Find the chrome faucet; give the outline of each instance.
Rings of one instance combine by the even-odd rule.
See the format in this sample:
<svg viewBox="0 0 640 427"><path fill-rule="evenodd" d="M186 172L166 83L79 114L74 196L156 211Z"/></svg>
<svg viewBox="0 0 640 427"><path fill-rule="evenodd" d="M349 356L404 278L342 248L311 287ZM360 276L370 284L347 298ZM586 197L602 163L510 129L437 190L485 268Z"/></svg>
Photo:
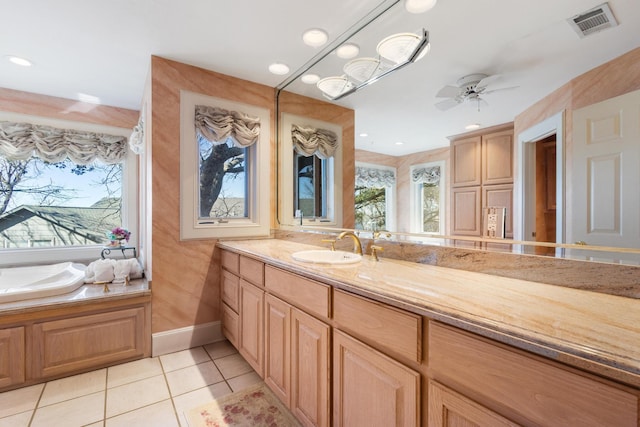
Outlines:
<svg viewBox="0 0 640 427"><path fill-rule="evenodd" d="M345 237L347 236L351 237L354 242L353 252L357 254L362 255L363 254L361 241L355 233L351 231L344 231L337 236L336 240L340 240Z"/></svg>

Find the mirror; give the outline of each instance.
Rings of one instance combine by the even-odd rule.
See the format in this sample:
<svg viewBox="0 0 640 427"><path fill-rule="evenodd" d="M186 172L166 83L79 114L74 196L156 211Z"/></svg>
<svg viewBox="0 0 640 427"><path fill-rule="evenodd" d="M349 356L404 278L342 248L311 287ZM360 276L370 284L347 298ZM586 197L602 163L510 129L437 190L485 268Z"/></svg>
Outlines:
<svg viewBox="0 0 640 427"><path fill-rule="evenodd" d="M448 222L451 208L449 175L451 164L448 136L465 134L464 123L479 123L482 129L515 121L514 149L515 153L514 206L513 211L516 251L541 253L520 240L530 240L532 232L525 223L526 214L531 212L525 194L525 141L519 135L550 118L544 108L561 115L564 121L557 134L562 137L573 130L565 125L572 123L574 110L590 105L574 94L563 100L548 100L547 105L536 103L579 75L638 46L636 41L630 41L629 25L616 28L616 32L602 32L600 40L570 40L557 16L572 16L584 9L584 2L574 1L561 5L549 2L552 18L539 11L540 6L516 6L504 1L498 5L505 10L500 16L514 16L508 22L490 17L491 11L473 8L462 15L455 5L442 2L425 15L409 15L399 3L361 29L355 29L348 41L358 46L362 57L378 58L375 46L387 35L407 32L421 35L423 28L429 32L433 46L425 58L332 103L355 111L353 164L345 158L342 169L352 175L359 164L372 164L396 170L395 214L385 222L385 227L407 238L425 240L424 235L412 235L408 220L399 220L411 210L412 198L409 168L416 165L445 164L444 222ZM311 102L330 102L315 86L302 83L300 77L306 74L315 74L321 77L343 75L347 60L338 57L334 49L347 40L341 40L327 48L280 85L281 93L300 95ZM473 102L464 102L444 112L436 108L438 89L456 84L457 77L479 72L492 76L501 76L503 82L495 89L511 89L492 94ZM570 243L581 240L564 225L572 221L559 220L558 245L537 244L538 247L552 246L554 255L603 258L600 253L579 251L581 247ZM556 197L566 219L577 209L568 202L576 191L565 184L574 180L562 150L556 158L562 175L558 175ZM517 11L518 7L535 8L541 20L550 20L549 28L514 17L529 15ZM557 48L546 53L532 46L550 43L544 31L557 38ZM620 0L612 4L613 11L620 14L634 6L629 1ZM563 71L569 62L579 60L589 64L579 71ZM497 240L457 237L481 246ZM614 162L602 163L601 170L611 179L611 169L617 167ZM635 262L640 252L636 244L629 249L631 262ZM478 46L473 40L496 44L493 50ZM571 57L565 60L566 50L578 42L583 44L573 49ZM617 86L609 97L630 91ZM345 227L354 228L354 222L344 221ZM627 38L611 39L624 32ZM514 250L513 245L505 245L505 250ZM637 217L637 210L626 216ZM452 240L446 239L439 242L450 244ZM608 48L600 44L608 39ZM446 224L445 235L452 229ZM604 54L611 47L616 52ZM617 68L629 68L617 63ZM615 255L619 260L627 257ZM446 55L447 61L439 62Z"/></svg>

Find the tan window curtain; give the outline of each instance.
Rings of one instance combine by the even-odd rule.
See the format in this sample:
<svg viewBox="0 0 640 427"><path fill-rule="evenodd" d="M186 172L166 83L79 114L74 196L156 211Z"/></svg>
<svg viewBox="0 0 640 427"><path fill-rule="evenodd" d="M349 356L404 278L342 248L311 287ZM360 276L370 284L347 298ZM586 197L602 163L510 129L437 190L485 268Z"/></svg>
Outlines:
<svg viewBox="0 0 640 427"><path fill-rule="evenodd" d="M322 159L330 158L334 155L338 147L337 135L331 131L323 129L318 129L311 127L302 127L292 123L292 141L294 149L297 153L307 157L314 155Z"/></svg>
<svg viewBox="0 0 640 427"><path fill-rule="evenodd" d="M439 166L433 166L431 167L427 167L417 168L413 170L412 175L412 179L414 183L438 184L440 180L441 171Z"/></svg>
<svg viewBox="0 0 640 427"><path fill-rule="evenodd" d="M47 162L54 163L62 161L67 157L77 164L88 164L97 159L109 164L122 162L126 158L127 138L122 136L118 136L66 129L60 129L48 126L0 121L0 155L11 160L25 160L35 155Z"/></svg>
<svg viewBox="0 0 640 427"><path fill-rule="evenodd" d="M218 145L225 143L230 136L233 140L235 145L241 147L248 147L254 144L258 140L260 133L260 119L256 117L251 117L243 113L233 111L229 111L221 108L201 105L196 105L195 110L195 125L197 132L203 136L213 144Z"/></svg>
<svg viewBox="0 0 640 427"><path fill-rule="evenodd" d="M355 176L356 186L365 187L372 187L376 188L383 187L392 187L395 183L395 173L391 170L374 168L364 167L356 167Z"/></svg>

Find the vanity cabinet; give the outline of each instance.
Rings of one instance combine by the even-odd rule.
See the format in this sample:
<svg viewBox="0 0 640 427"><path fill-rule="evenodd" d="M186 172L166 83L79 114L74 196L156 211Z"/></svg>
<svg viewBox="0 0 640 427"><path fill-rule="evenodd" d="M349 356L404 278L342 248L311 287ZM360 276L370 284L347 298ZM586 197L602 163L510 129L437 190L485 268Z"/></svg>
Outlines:
<svg viewBox="0 0 640 427"><path fill-rule="evenodd" d="M267 290L265 301L265 382L298 419L305 426L330 426L330 327L328 323L330 304L330 287L326 285L268 266L265 270L265 286ZM317 318L307 313L314 313Z"/></svg>
<svg viewBox="0 0 640 427"><path fill-rule="evenodd" d="M491 206L506 207L506 230L505 237L512 237L513 194L513 125L509 124L451 138L451 164L452 168L451 201L452 208L451 219L451 235L483 236L482 212L483 208Z"/></svg>
<svg viewBox="0 0 640 427"><path fill-rule="evenodd" d="M238 325L239 333L238 348L239 352L252 367L260 377L264 377L264 338L263 323L264 317L263 313L264 299L264 290L253 285L241 278L239 288L239 316Z"/></svg>
<svg viewBox="0 0 640 427"><path fill-rule="evenodd" d="M456 418L471 421L478 425L494 425L595 426L638 427L638 391L627 388L549 360L526 353L435 321L429 321L429 354L428 363L430 375L429 412L430 426L456 425L451 420ZM442 417L443 411L453 417L448 420Z"/></svg>
<svg viewBox="0 0 640 427"><path fill-rule="evenodd" d="M16 384L19 384L25 381L25 327L14 327L12 328L0 329L0 389Z"/></svg>

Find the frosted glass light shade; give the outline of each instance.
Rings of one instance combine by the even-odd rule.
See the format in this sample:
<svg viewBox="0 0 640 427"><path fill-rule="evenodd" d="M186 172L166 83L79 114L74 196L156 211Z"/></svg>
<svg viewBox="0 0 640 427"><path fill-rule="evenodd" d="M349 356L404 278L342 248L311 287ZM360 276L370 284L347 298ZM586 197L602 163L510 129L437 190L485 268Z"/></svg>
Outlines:
<svg viewBox="0 0 640 427"><path fill-rule="evenodd" d="M380 71L380 61L374 58L357 58L346 63L343 69L346 74L353 79L359 82L364 82L375 76Z"/></svg>
<svg viewBox="0 0 640 427"><path fill-rule="evenodd" d="M387 37L380 42L377 46L377 51L380 56L394 63L399 64L408 60L421 41L421 37L412 33L399 33ZM421 52L419 59L428 52L429 46Z"/></svg>
<svg viewBox="0 0 640 427"><path fill-rule="evenodd" d="M354 87L354 84L348 80L345 76L333 76L322 79L318 81L317 86L324 94L330 98L334 98L351 89Z"/></svg>

